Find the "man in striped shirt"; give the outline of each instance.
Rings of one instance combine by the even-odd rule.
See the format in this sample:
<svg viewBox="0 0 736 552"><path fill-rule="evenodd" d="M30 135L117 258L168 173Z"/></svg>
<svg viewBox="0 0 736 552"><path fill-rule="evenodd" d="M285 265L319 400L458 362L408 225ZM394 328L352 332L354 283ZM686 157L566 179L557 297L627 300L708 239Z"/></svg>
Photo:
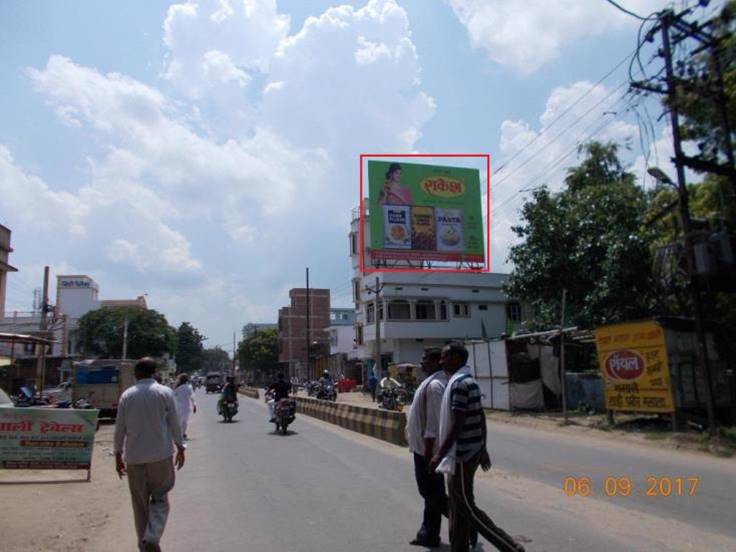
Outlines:
<svg viewBox="0 0 736 552"><path fill-rule="evenodd" d="M474 476L479 466L486 472L492 466L486 447L486 420L481 401L480 389L466 364L469 354L462 343L455 342L443 347L440 363L450 379L444 400L449 402L448 431L443 432L444 437L430 465L436 468L448 454L455 460L454 468L447 478L449 501L449 524L451 548L452 552L467 552L469 548L469 534L474 528L502 552L523 552L524 548L490 519L474 502Z"/></svg>

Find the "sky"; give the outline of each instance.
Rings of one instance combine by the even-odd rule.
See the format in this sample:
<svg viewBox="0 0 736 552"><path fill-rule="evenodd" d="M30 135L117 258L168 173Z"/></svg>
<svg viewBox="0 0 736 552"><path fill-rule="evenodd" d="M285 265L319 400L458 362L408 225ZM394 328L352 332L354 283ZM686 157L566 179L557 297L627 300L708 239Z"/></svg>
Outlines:
<svg viewBox="0 0 736 552"><path fill-rule="evenodd" d="M10 274L6 310L30 311L33 289L41 286L44 264L56 274L89 274L100 284L100 298L132 298L142 294L175 325L188 320L208 337L207 345L229 347L232 334L248 322L275 322L278 307L288 304L288 289L303 286L305 267L310 267L310 286L332 289L332 306L350 306L351 272L348 244L351 210L358 205L359 153L488 153L491 157L492 271L509 272L507 257L524 198L538 185L559 190L567 168L578 163L577 147L591 138L619 143L624 161L647 187L646 166L657 165L670 172L670 134L656 101L627 96L629 59L636 45L639 21L602 0L203 0L175 3L153 0L48 2L41 0L4 0L0 7L0 223L13 230L11 262L20 272ZM627 9L645 16L670 4L679 9L696 1L620 0ZM645 71L655 73L660 64L648 51L641 57ZM705 17L719 2L694 13Z"/></svg>

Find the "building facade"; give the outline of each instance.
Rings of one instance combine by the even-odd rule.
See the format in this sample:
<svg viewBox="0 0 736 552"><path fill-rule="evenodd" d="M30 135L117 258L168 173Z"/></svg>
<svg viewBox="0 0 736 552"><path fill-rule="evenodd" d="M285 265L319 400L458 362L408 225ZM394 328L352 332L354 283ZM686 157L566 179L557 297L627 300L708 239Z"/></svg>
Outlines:
<svg viewBox="0 0 736 552"><path fill-rule="evenodd" d="M390 363L419 362L425 348L443 345L451 340L460 340L499 337L521 320L521 305L507 297L502 288L507 275L496 273L449 273L415 271L411 272L372 272L368 274L361 272L359 258L359 211L354 210L349 237L350 255L353 271L352 286L356 317L354 329L357 354L367 369L373 369L377 325L379 326L381 358L384 370ZM364 220L364 244L370 243L367 211ZM371 266L370 249L364 246L366 265ZM369 288L380 288L380 300Z"/></svg>
<svg viewBox="0 0 736 552"><path fill-rule="evenodd" d="M323 354L328 350L329 344L328 334L326 329L330 324L330 289L309 289L309 316L307 316L307 288L294 288L289 291L290 305L279 309L278 318L279 348L279 362L288 368L288 376L302 379L315 377L316 373L315 359Z"/></svg>

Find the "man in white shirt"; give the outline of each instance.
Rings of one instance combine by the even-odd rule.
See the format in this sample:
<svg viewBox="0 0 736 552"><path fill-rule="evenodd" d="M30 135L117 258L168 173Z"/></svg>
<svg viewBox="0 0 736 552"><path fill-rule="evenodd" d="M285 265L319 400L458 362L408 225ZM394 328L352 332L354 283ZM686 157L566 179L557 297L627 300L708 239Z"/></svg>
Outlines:
<svg viewBox="0 0 736 552"><path fill-rule="evenodd" d="M409 449L413 453L417 486L420 494L424 500L423 522L415 538L410 544L429 547L439 546L440 540L441 518L448 513L448 498L445 491L443 475L430 470L429 463L436 449L436 441L439 435L439 422L441 405L448 377L440 368L439 362L442 350L438 348L430 348L425 350L422 360L422 369L428 375L418 388L414 396L407 420L406 433Z"/></svg>
<svg viewBox="0 0 736 552"><path fill-rule="evenodd" d="M173 488L175 481L174 464L179 470L185 464L185 450L173 392L153 379L157 367L155 359L144 357L137 362L135 368L136 384L125 391L119 400L114 438L114 449L117 473L121 479L127 473L131 495L139 549L146 552L160 550L159 542L163 533L169 511L168 492Z"/></svg>

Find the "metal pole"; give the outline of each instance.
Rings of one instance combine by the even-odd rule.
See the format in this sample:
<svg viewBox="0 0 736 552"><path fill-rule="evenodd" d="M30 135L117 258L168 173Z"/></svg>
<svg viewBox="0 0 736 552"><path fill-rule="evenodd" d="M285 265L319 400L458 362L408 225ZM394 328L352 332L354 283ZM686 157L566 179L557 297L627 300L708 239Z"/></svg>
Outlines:
<svg viewBox="0 0 736 552"><path fill-rule="evenodd" d="M560 340L560 360L561 396L563 416L564 423L568 423L568 416L566 394L566 381L565 358L565 339L564 330L565 320L566 298L567 290L563 289L562 294Z"/></svg>
<svg viewBox="0 0 736 552"><path fill-rule="evenodd" d="M45 265L44 269L43 292L43 297L41 309L40 328L40 333L42 338L46 339L48 300L49 267ZM37 346L38 357L37 358L37 380L38 394L42 393L45 382L45 363L46 349L47 345L42 343Z"/></svg>
<svg viewBox="0 0 736 552"><path fill-rule="evenodd" d="M306 377L309 379L313 379L310 371L310 299L309 276L309 269L307 266L306 271Z"/></svg>
<svg viewBox="0 0 736 552"><path fill-rule="evenodd" d="M490 386L490 406L493 410L494 406L494 390L493 371L491 357L490 344L490 340L486 342L487 350L489 366Z"/></svg>
<svg viewBox="0 0 736 552"><path fill-rule="evenodd" d="M683 154L682 149L674 71L673 72L669 30L673 13L667 9L661 16L663 51L665 63L668 98L675 156L674 160L677 172L678 195L683 229L686 258L688 273L688 287L695 311L695 320L698 346L697 351L700 368L703 372L706 385L706 404L710 434L714 434L716 428L715 409L713 398L713 388L707 352L702 316L702 307L699 293L694 282L695 268L694 249L691 232L691 223L689 211L689 204L684 167L682 162Z"/></svg>
<svg viewBox="0 0 736 552"><path fill-rule="evenodd" d="M379 279L377 275L375 278L375 301L374 305L375 327L375 336L374 359L376 373L376 377L380 380L382 372L381 351L381 342L380 319L379 313L380 295L381 290L379 286Z"/></svg>
<svg viewBox="0 0 736 552"><path fill-rule="evenodd" d="M126 316L124 320L123 333L122 359L125 360L127 359L127 353L128 331L128 319Z"/></svg>

